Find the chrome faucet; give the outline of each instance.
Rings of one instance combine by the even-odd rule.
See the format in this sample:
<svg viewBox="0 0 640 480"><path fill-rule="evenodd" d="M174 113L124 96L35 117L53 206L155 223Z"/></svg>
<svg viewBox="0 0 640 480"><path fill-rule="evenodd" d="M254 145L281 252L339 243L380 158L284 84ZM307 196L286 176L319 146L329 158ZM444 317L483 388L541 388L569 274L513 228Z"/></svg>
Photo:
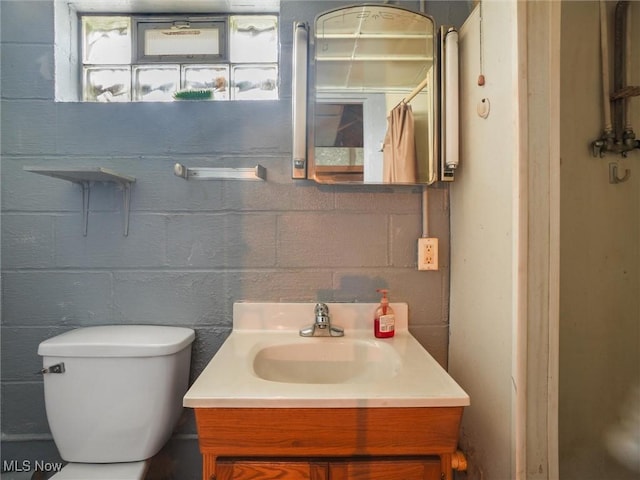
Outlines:
<svg viewBox="0 0 640 480"><path fill-rule="evenodd" d="M314 324L304 328L299 331L300 336L306 337L321 336L326 336L339 337L344 336L344 332L343 328L336 326L332 326L330 320L329 309L327 305L323 303L318 303L315 307L314 312L315 316L315 320Z"/></svg>

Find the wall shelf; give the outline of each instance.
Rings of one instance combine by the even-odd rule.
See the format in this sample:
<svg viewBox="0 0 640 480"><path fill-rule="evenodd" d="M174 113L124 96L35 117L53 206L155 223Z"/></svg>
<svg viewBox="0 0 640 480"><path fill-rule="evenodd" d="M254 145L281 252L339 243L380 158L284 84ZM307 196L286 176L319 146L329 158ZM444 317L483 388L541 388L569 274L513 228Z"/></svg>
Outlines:
<svg viewBox="0 0 640 480"><path fill-rule="evenodd" d="M111 183L115 183L121 186L123 190L123 235L127 237L129 227L130 205L131 185L136 181L135 177L124 175L101 167L77 168L37 167L25 167L22 168L27 171L72 182L81 186L82 190L83 235L87 237L88 227L88 220L90 189L92 184L96 182Z"/></svg>

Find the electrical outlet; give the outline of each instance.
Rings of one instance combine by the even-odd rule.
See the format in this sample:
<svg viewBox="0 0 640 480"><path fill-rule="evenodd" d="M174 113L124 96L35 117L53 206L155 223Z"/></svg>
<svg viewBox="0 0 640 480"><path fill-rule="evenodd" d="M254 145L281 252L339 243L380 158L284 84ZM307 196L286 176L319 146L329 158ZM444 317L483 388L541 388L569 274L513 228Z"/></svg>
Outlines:
<svg viewBox="0 0 640 480"><path fill-rule="evenodd" d="M438 270L438 238L418 238L418 270Z"/></svg>

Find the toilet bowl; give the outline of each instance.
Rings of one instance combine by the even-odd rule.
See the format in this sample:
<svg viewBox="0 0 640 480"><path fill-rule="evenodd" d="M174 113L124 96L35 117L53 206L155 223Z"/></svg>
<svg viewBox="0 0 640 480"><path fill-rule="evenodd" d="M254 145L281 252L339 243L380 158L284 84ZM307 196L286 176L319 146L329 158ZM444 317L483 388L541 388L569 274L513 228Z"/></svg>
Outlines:
<svg viewBox="0 0 640 480"><path fill-rule="evenodd" d="M79 328L46 340L39 345L38 354L43 357L44 394L47 418L52 435L61 457L68 463L53 479L58 480L142 480L146 470L146 461L160 450L170 437L182 411L182 399L188 387L191 347L196 334L189 328L142 325L118 325Z"/></svg>
<svg viewBox="0 0 640 480"><path fill-rule="evenodd" d="M144 480L147 469L147 461L141 461L139 462L113 463L107 464L75 463L68 463L61 471L50 478L50 480Z"/></svg>

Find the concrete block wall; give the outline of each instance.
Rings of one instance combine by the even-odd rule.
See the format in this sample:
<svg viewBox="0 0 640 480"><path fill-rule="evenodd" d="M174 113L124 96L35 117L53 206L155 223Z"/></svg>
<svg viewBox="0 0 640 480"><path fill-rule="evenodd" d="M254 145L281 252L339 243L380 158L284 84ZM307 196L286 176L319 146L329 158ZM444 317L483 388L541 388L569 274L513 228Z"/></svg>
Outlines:
<svg viewBox="0 0 640 480"><path fill-rule="evenodd" d="M392 300L409 303L411 330L440 363L446 366L448 329L449 237L447 189L430 188L429 215L432 235L441 238L441 269L437 272L416 271L416 242L421 233L420 188L320 186L310 182L291 180L290 61L293 20L312 21L316 13L339 3L282 1L281 15L281 100L270 102L198 102L147 104L91 104L54 102L53 1L0 1L1 37L1 147L2 255L1 392L2 460L60 460L47 426L37 345L40 341L78 326L136 323L188 326L197 330L192 359L192 380L202 370L230 332L232 306L235 301L377 301L376 287L390 288ZM137 178L132 190L129 236L122 234L122 191L113 184L97 184L91 189L88 235L82 236L81 191L76 184L24 171L23 166L55 166L66 167L104 167ZM200 462L192 413L188 410L169 447L176 479L199 479ZM173 166L177 161L189 166L265 166L267 182L215 181L186 181L173 175ZM468 12L467 2L437 2L440 14L459 24Z"/></svg>

